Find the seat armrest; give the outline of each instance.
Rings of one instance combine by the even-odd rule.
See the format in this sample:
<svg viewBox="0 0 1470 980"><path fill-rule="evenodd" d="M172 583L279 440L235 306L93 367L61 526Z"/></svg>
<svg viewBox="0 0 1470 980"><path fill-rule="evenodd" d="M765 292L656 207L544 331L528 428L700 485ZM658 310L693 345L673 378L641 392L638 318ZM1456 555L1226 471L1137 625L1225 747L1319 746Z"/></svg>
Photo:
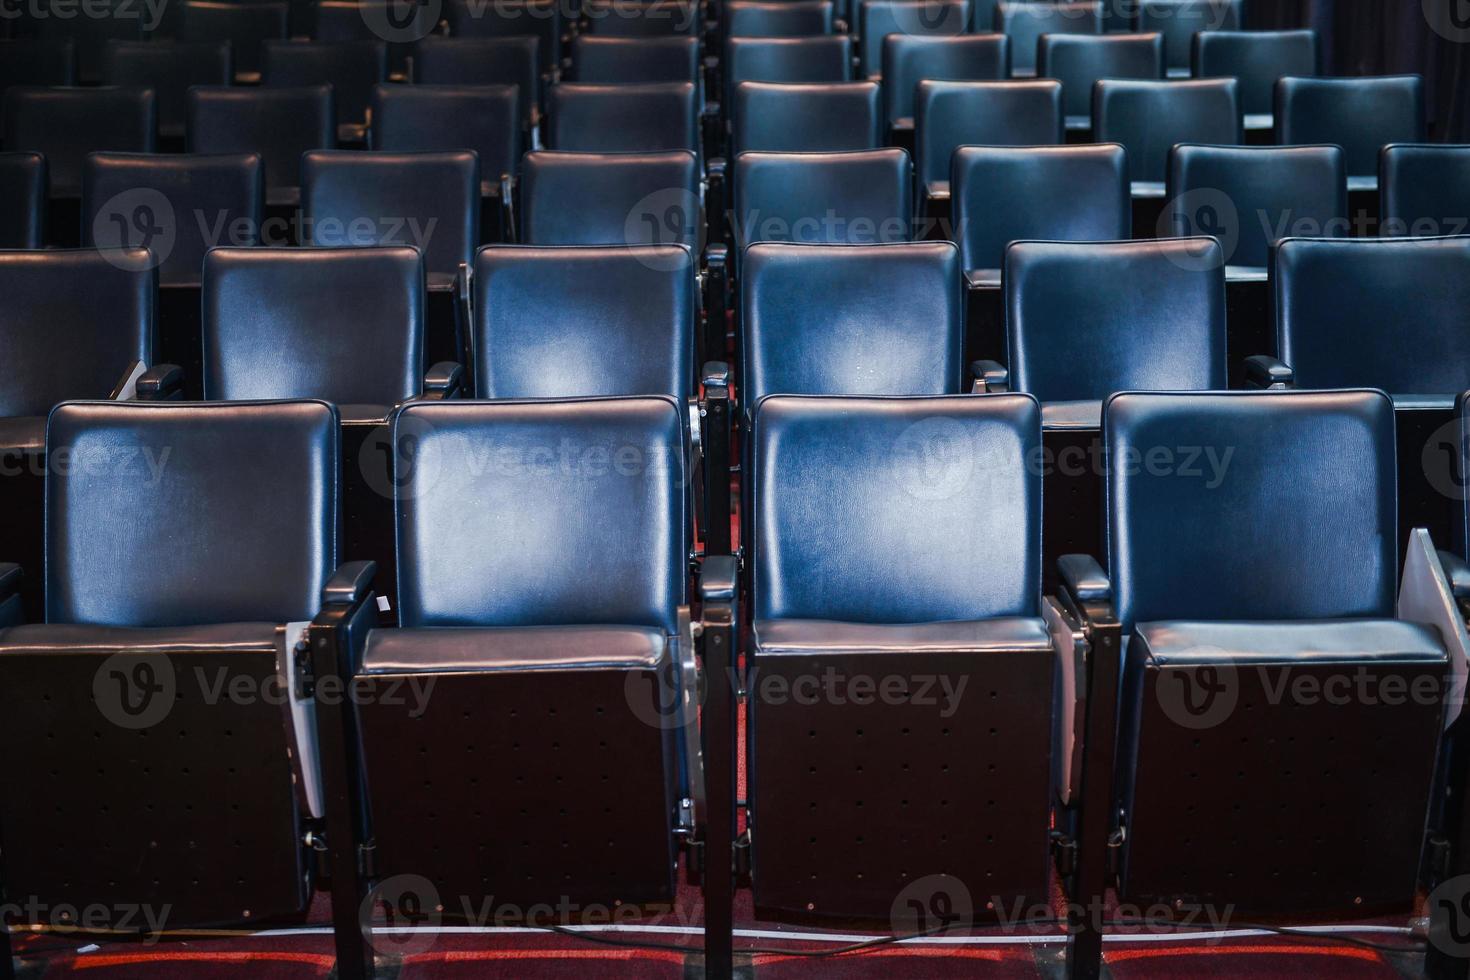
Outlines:
<svg viewBox="0 0 1470 980"><path fill-rule="evenodd" d="M171 364L155 364L144 372L136 381L136 399L140 401L155 401L176 400L183 397L183 370L180 366Z"/></svg>
<svg viewBox="0 0 1470 980"><path fill-rule="evenodd" d="M1453 597L1457 600L1470 600L1470 564L1458 555L1451 552L1441 550L1437 552L1446 579L1449 583Z"/></svg>
<svg viewBox="0 0 1470 980"><path fill-rule="evenodd" d="M728 390L730 374L730 368L727 362L720 360L711 360L704 363L701 370L701 385L704 389L717 388Z"/></svg>
<svg viewBox="0 0 1470 980"><path fill-rule="evenodd" d="M464 368L460 363L452 361L441 361L430 367L424 376L423 385L423 396L425 400L445 400L460 396L463 383Z"/></svg>
<svg viewBox="0 0 1470 980"><path fill-rule="evenodd" d="M736 595L738 576L738 565L733 555L706 555L701 565L699 580L699 588L701 599L705 604L714 603L734 603Z"/></svg>
<svg viewBox="0 0 1470 980"><path fill-rule="evenodd" d="M1274 389L1289 389L1294 387L1294 370L1278 358L1267 355L1254 355L1246 358L1245 363L1246 384L1250 388L1259 390Z"/></svg>
<svg viewBox="0 0 1470 980"><path fill-rule="evenodd" d="M373 580L376 574L376 562L364 560L345 563L335 571L323 588L321 601L324 607L337 606L354 606L364 601L371 592Z"/></svg>
<svg viewBox="0 0 1470 980"><path fill-rule="evenodd" d="M993 360L983 359L972 362L970 369L973 381L972 393L1000 393L1009 391L1009 382L1008 369Z"/></svg>
<svg viewBox="0 0 1470 980"><path fill-rule="evenodd" d="M1064 587L1078 603L1099 602L1110 602L1112 598L1110 582L1104 570L1093 556L1085 554L1068 554L1059 557L1057 563L1059 577Z"/></svg>

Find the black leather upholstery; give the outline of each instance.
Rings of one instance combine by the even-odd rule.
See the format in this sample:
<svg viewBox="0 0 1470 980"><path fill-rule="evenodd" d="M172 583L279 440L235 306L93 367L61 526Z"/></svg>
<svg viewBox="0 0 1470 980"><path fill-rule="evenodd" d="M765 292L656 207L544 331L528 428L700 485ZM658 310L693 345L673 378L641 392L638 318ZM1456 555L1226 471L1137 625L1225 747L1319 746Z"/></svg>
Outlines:
<svg viewBox="0 0 1470 980"><path fill-rule="evenodd" d="M1243 0L1139 0L1135 22L1136 29L1145 32L1159 32L1164 36L1167 66L1171 71L1188 69L1191 64L1192 40L1197 33L1224 30L1239 30L1243 25Z"/></svg>
<svg viewBox="0 0 1470 980"><path fill-rule="evenodd" d="M157 107L159 136L177 139L185 135L187 117L187 90L194 85L229 85L234 81L230 45L224 41L208 42L126 41L113 39L102 50L101 72L103 84L153 89Z"/></svg>
<svg viewBox="0 0 1470 980"><path fill-rule="evenodd" d="M1069 117L1089 117L1091 113L1093 84L1102 78L1161 80L1165 74L1163 35L1157 33L1096 35L1057 34L1043 35L1038 43L1038 76L1060 80L1062 84L1064 113Z"/></svg>
<svg viewBox="0 0 1470 980"><path fill-rule="evenodd" d="M750 409L768 394L891 395L951 394L960 390L964 323L958 249L948 242L855 246L847 245L753 244L746 249L741 280L743 380L742 402Z"/></svg>
<svg viewBox="0 0 1470 980"><path fill-rule="evenodd" d="M593 84L634 83L696 82L700 72L699 39L693 37L641 38L628 38L581 35L573 41L573 62L578 82Z"/></svg>
<svg viewBox="0 0 1470 980"><path fill-rule="evenodd" d="M832 244L871 244L911 240L913 229L912 166L907 152L896 147L879 150L806 154L743 152L736 160L734 170L735 233L738 248L751 243L789 241Z"/></svg>
<svg viewBox="0 0 1470 980"><path fill-rule="evenodd" d="M121 626L180 627L213 623L290 622L311 619L318 607L320 590L336 563L339 448L336 412L320 401L209 405L182 403L69 403L51 414L47 438L51 453L66 452L78 465L54 472L47 485L46 622Z"/></svg>
<svg viewBox="0 0 1470 980"><path fill-rule="evenodd" d="M1094 135L1098 141L1122 143L1127 149L1132 182L1161 182L1165 179L1169 150L1177 143L1239 144L1242 124L1237 108L1236 83L1232 78L1180 81L1101 80L1095 85L1093 111Z"/></svg>
<svg viewBox="0 0 1470 980"><path fill-rule="evenodd" d="M425 84L452 85L518 85L521 94L520 103L524 121L530 121L534 109L541 104L540 60L536 39L524 36L495 38L427 38L415 46L413 57L414 82Z"/></svg>
<svg viewBox="0 0 1470 980"><path fill-rule="evenodd" d="M149 241L159 267L159 283L166 285L194 285L200 283L205 253L215 245L258 245L265 197L261 159L255 154L206 155L97 153L90 156L85 163L82 202L84 244L99 247L145 244L136 224L139 218L151 215L156 227L167 229Z"/></svg>
<svg viewBox="0 0 1470 980"><path fill-rule="evenodd" d="M676 150L660 153L591 154L536 151L524 156L521 189L521 241L536 245L633 245L675 242L696 248L700 237L699 163L693 152Z"/></svg>
<svg viewBox="0 0 1470 980"><path fill-rule="evenodd" d="M440 10L425 4L394 6L395 0L318 0L313 5L314 22L311 37L318 42L365 41L379 40L383 33L389 33L388 54L389 71L394 75L407 77L414 43L430 35L437 26Z"/></svg>
<svg viewBox="0 0 1470 980"><path fill-rule="evenodd" d="M1133 642L1139 649L1130 651L1131 658L1144 658L1159 666L1172 666L1278 664L1284 661L1307 664L1388 661L1444 662L1445 652L1437 632L1429 626L1389 619L1360 620L1310 620L1267 622L1209 622L1165 621L1138 624Z"/></svg>
<svg viewBox="0 0 1470 980"><path fill-rule="evenodd" d="M475 264L475 317L473 339L477 396L484 398L561 398L587 396L670 395L682 406L692 393L696 306L695 263L688 249L680 244L631 247L563 247L491 246L480 250Z"/></svg>
<svg viewBox="0 0 1470 980"><path fill-rule="evenodd" d="M795 657L856 655L894 653L911 655L957 653L983 654L1001 651L1027 651L1042 655L1052 652L1051 638L1042 619L1016 616L992 619L890 624L856 623L809 619L781 619L757 620L752 629L753 642L760 657L787 656Z"/></svg>
<svg viewBox="0 0 1470 980"><path fill-rule="evenodd" d="M152 360L156 275L148 253L140 248L103 253L92 250L18 251L0 253L0 340L0 362L7 366L6 383L0 387L0 416L44 416L57 403L68 399L107 398L133 362Z"/></svg>
<svg viewBox="0 0 1470 980"><path fill-rule="evenodd" d="M1288 620L1394 616L1397 573L1397 519L1393 406L1380 391L1317 392L1289 391L1252 393L1131 393L1114 396L1105 409L1105 439L1109 463L1108 478L1110 569L1118 617L1127 633L1137 623L1165 620ZM1169 454L1168 466L1158 464L1161 449ZM1155 464L1143 465L1153 451Z"/></svg>
<svg viewBox="0 0 1470 980"><path fill-rule="evenodd" d="M616 625L677 631L676 607L685 600L685 501L681 413L672 398L644 397L562 402L414 403L395 417L395 438L414 437L417 464L397 477L399 612L403 627ZM567 575L565 561L576 555L576 575Z"/></svg>
<svg viewBox="0 0 1470 980"><path fill-rule="evenodd" d="M499 0L495 3L487 4L472 0L446 0L443 8L450 36L462 38L498 38L529 35L538 41L538 57L544 70L551 70L562 61L563 7L555 0Z"/></svg>
<svg viewBox="0 0 1470 980"><path fill-rule="evenodd" d="M880 84L871 82L803 83L743 82L736 87L732 126L735 151L828 152L874 149L884 144L880 106Z"/></svg>
<svg viewBox="0 0 1470 980"><path fill-rule="evenodd" d="M1227 387L1224 267L1220 245L1210 238L1098 243L1017 242L1006 250L1004 276L1010 375L1013 389L1031 393L1046 403L1102 400L1114 392L1129 390L1207 390Z"/></svg>
<svg viewBox="0 0 1470 980"><path fill-rule="evenodd" d="M75 43L69 39L43 40L32 38L0 38L0 93L13 86L70 86L76 84L76 58Z"/></svg>
<svg viewBox="0 0 1470 980"><path fill-rule="evenodd" d="M81 191L82 165L87 154L94 151L151 152L155 149L156 118L154 97L150 90L131 88L48 88L12 87L5 92L3 107L6 150L42 152L48 163L51 197L77 197Z"/></svg>
<svg viewBox="0 0 1470 980"><path fill-rule="evenodd" d="M1380 156L1381 234L1388 236L1459 234L1470 232L1470 145L1452 146L1440 144L1397 144L1385 147Z"/></svg>
<svg viewBox="0 0 1470 980"><path fill-rule="evenodd" d="M1003 35L987 34L940 36L895 33L883 38L882 70L886 120L890 126L903 119L911 121L915 113L915 89L920 80L971 81L1001 80L1006 77L1008 62L1008 38Z"/></svg>
<svg viewBox="0 0 1470 980"><path fill-rule="evenodd" d="M410 245L421 249L431 285L439 278L455 276L461 264L470 262L479 239L480 170L474 151L408 153L336 151L311 151L302 158L302 196L303 232L308 244L325 246Z"/></svg>
<svg viewBox="0 0 1470 980"><path fill-rule="evenodd" d="M180 40L204 42L229 41L232 47L234 68L238 80L247 81L258 78L262 63L262 47L265 41L285 39L288 35L289 4L282 2L255 2L242 4L220 0L186 0L183 6L179 30Z"/></svg>
<svg viewBox="0 0 1470 980"><path fill-rule="evenodd" d="M416 85L378 85L373 90L371 104L373 149L402 152L468 149L477 152L482 180L493 181L502 175L514 175L519 167L522 147L521 111L518 104L519 88L507 85L472 85L457 86L420 84Z"/></svg>
<svg viewBox="0 0 1470 980"><path fill-rule="evenodd" d="M726 37L797 37L830 34L833 30L833 0L795 0L777 4L765 3L758 0L732 0L723 7Z"/></svg>
<svg viewBox="0 0 1470 980"><path fill-rule="evenodd" d="M964 270L994 270L985 279L998 282L1006 247L1013 241L1032 239L1056 241L1110 241L1130 238L1131 214L1125 150L1116 144L1026 147L963 146L954 151L951 184L955 233Z"/></svg>
<svg viewBox="0 0 1470 980"><path fill-rule="evenodd" d="M915 106L915 138L916 174L921 186L948 183L953 149L965 145L997 145L1020 146L1060 144L1064 138L1061 84L1053 79L1016 82L965 82L923 81L918 84Z"/></svg>
<svg viewBox="0 0 1470 980"><path fill-rule="evenodd" d="M267 41L262 47L262 82L268 86L301 87L323 84L332 84L338 125L366 126L370 99L375 86L386 81L388 73L386 44L382 41L343 41L337 42Z"/></svg>
<svg viewBox="0 0 1470 980"><path fill-rule="evenodd" d="M1170 152L1165 222L1169 233L1181 235L1211 234L1221 240L1228 265L1266 268L1271 248L1281 238L1299 234L1326 237L1345 237L1349 232L1346 176L1343 151L1337 146L1263 147L1182 145Z"/></svg>
<svg viewBox="0 0 1470 980"><path fill-rule="evenodd" d="M43 246L45 233L46 203L48 181L46 161L42 154L29 152L0 153L0 249L35 249Z"/></svg>
<svg viewBox="0 0 1470 980"><path fill-rule="evenodd" d="M995 5L993 22L995 31L1010 37L1011 75L1022 76L1034 74L1038 63L1037 54L1040 37L1050 34L1099 34L1103 32L1104 2L1037 3L1026 0L1002 0Z"/></svg>
<svg viewBox="0 0 1470 980"><path fill-rule="evenodd" d="M853 77L853 54L851 37L845 35L800 38L732 38L727 40L722 63L725 90L724 101L727 106L733 103L736 87L742 82L804 83L809 82L830 83L851 81Z"/></svg>
<svg viewBox="0 0 1470 980"><path fill-rule="evenodd" d="M336 125L331 88L323 85L297 89L223 87L195 87L188 92L189 112L188 135L191 152L207 154L258 153L263 159L267 191L275 198L293 199L300 182L300 157L309 150L333 148L336 144Z"/></svg>
<svg viewBox="0 0 1470 980"><path fill-rule="evenodd" d="M204 396L211 400L318 398L338 404L344 418L381 418L393 404L420 394L424 370L425 305L423 260L412 247L380 248L224 248L212 250L205 259L203 298Z"/></svg>
<svg viewBox="0 0 1470 980"><path fill-rule="evenodd" d="M881 75L883 50L886 39L889 35L912 36L957 37L966 34L970 13L967 0L857 0L859 77L877 77Z"/></svg>
<svg viewBox="0 0 1470 980"><path fill-rule="evenodd" d="M1195 78L1237 78L1239 84L1238 95L1242 114L1270 116L1274 110L1274 90L1277 79L1287 76L1313 77L1319 70L1317 33L1311 30L1277 31L1220 31L1201 32L1194 40L1192 71Z"/></svg>
<svg viewBox="0 0 1470 980"><path fill-rule="evenodd" d="M683 149L695 151L699 149L698 107L694 83L683 82L633 85L589 85L565 83L552 88L549 98L550 127L547 137L547 148L570 151L611 152L648 152Z"/></svg>
<svg viewBox="0 0 1470 980"><path fill-rule="evenodd" d="M1318 143L1335 144L1344 147L1348 177L1376 176L1379 151L1387 144L1423 142L1427 131L1422 78L1416 75L1342 78L1309 78L1289 77L1278 80L1275 92L1276 143L1284 145Z"/></svg>
<svg viewBox="0 0 1470 980"><path fill-rule="evenodd" d="M611 668L652 670L664 659L668 640L661 629L629 626L577 625L569 626L479 627L404 629L376 629L369 634L360 669L363 674L396 674L437 671L534 671Z"/></svg>
<svg viewBox="0 0 1470 980"><path fill-rule="evenodd" d="M1275 251L1273 271L1280 357L1295 369L1297 385L1308 388L1373 387L1400 396L1435 396L1444 407L1470 385L1470 333L1464 329L1466 310L1470 308L1470 237L1406 239L1283 240Z"/></svg>
<svg viewBox="0 0 1470 980"><path fill-rule="evenodd" d="M1035 400L1024 394L927 398L767 398L756 407L753 439L752 615L763 640L776 648L810 643L801 625L767 623L776 620L822 620L845 624L932 624L901 636L903 649L937 634L958 634L970 645L985 638L974 620L1039 616L1041 488L1038 469L1019 464L1040 446L1039 410ZM830 639L839 645L893 642L863 630L827 624ZM1017 635L1030 644L1040 641L1032 627Z"/></svg>

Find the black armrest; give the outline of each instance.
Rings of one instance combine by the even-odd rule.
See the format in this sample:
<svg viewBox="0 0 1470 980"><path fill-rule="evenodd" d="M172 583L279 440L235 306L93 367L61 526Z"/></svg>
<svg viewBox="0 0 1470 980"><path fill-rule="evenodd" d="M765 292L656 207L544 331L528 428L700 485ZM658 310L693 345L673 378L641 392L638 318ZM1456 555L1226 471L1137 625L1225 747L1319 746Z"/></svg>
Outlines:
<svg viewBox="0 0 1470 980"><path fill-rule="evenodd" d="M699 579L699 587L701 599L705 604L717 602L733 603L735 599L738 579L738 569L736 559L730 555L707 555L702 562Z"/></svg>
<svg viewBox="0 0 1470 980"><path fill-rule="evenodd" d="M450 361L442 361L431 366L424 376L423 385L423 396L425 400L444 400L456 397L461 393L464 371L461 363Z"/></svg>
<svg viewBox="0 0 1470 980"><path fill-rule="evenodd" d="M1294 370L1278 358L1267 355L1253 355L1245 359L1245 379L1248 387L1259 390L1270 389L1288 389L1294 387Z"/></svg>
<svg viewBox="0 0 1470 980"><path fill-rule="evenodd" d="M514 185L511 175L507 173L500 176L500 209L502 229L502 242L509 244L517 243L518 239L515 208L513 199Z"/></svg>
<svg viewBox="0 0 1470 980"><path fill-rule="evenodd" d="M154 401L175 400L181 398L183 393L183 370L180 366L171 364L155 364L142 374L136 381L136 398L140 401Z"/></svg>
<svg viewBox="0 0 1470 980"><path fill-rule="evenodd" d="M701 384L705 389L714 388L720 388L729 389L730 368L727 362L719 360L711 360L704 363L701 370Z"/></svg>
<svg viewBox="0 0 1470 980"><path fill-rule="evenodd" d="M1105 572L1094 557L1086 554L1068 554L1059 557L1057 563L1059 575L1064 586L1077 602L1111 602L1111 584Z"/></svg>
<svg viewBox="0 0 1470 980"><path fill-rule="evenodd" d="M352 561L344 564L337 569L325 585L322 592L322 603L323 607L336 606L350 606L359 604L371 593L373 580L376 573L376 563L372 561Z"/></svg>
<svg viewBox="0 0 1470 980"><path fill-rule="evenodd" d="M22 566L16 563L0 562L0 603L3 603L18 594L24 578L24 572Z"/></svg>
<svg viewBox="0 0 1470 980"><path fill-rule="evenodd" d="M972 362L970 369L974 384L972 389L973 393L996 393L1009 391L1009 377L1007 368L992 360L985 359Z"/></svg>
<svg viewBox="0 0 1470 980"><path fill-rule="evenodd" d="M1457 600L1465 600L1470 599L1470 564L1458 555L1451 552L1441 550L1437 552L1444 574L1450 585L1453 596Z"/></svg>

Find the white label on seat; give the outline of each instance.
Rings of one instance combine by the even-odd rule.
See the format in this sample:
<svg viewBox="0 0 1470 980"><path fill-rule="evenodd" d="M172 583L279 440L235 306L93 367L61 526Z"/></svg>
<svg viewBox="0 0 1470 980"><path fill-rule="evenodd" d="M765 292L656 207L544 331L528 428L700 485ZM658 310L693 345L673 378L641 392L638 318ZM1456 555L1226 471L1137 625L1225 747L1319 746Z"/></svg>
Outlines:
<svg viewBox="0 0 1470 980"><path fill-rule="evenodd" d="M317 741L316 706L314 699L300 699L295 679L301 675L297 668L298 660L298 645L304 640L310 621L287 623L284 628L285 651L280 664L285 671L284 686L289 698L293 748L299 761L299 770L305 805L310 816L318 819L324 815L323 792L321 779L320 758ZM310 648L304 648L301 657L310 657Z"/></svg>
<svg viewBox="0 0 1470 980"><path fill-rule="evenodd" d="M1446 728L1458 717L1463 707L1467 676L1470 671L1470 639L1428 531L1422 528L1412 530L1407 550L1398 605L1398 616L1400 620L1436 627L1446 646L1451 669L1451 682L1443 721Z"/></svg>

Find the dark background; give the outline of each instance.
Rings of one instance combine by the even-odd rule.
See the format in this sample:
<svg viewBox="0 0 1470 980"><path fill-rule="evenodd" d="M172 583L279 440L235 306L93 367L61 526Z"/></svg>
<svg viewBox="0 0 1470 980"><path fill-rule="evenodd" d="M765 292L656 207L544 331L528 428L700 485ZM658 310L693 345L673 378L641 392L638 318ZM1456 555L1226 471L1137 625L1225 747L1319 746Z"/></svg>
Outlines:
<svg viewBox="0 0 1470 980"><path fill-rule="evenodd" d="M1431 137L1438 141L1470 143L1470 0L1246 0L1247 27L1254 29L1313 28L1319 33L1323 75L1420 74L1424 76ZM1443 26L1444 31L1436 31L1432 23Z"/></svg>

